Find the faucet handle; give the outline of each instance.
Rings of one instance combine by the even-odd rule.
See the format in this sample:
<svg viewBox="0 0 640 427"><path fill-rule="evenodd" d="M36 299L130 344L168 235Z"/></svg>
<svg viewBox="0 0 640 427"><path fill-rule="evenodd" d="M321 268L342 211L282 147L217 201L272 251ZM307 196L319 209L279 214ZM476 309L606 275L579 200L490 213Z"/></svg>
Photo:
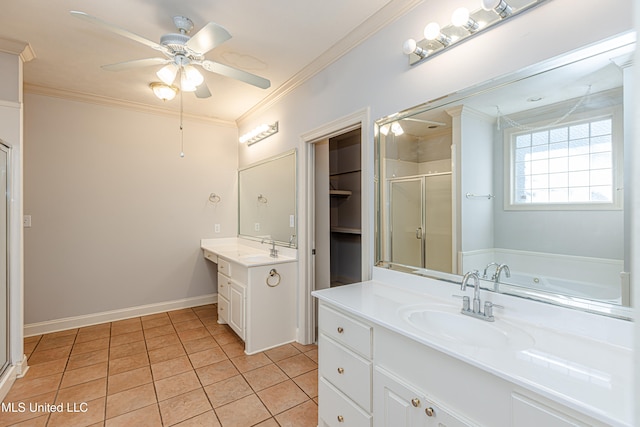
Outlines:
<svg viewBox="0 0 640 427"><path fill-rule="evenodd" d="M485 316L490 317L494 316L493 315L493 308L504 308L504 306L492 303L491 301L485 301L484 306L484 312Z"/></svg>
<svg viewBox="0 0 640 427"><path fill-rule="evenodd" d="M463 308L461 308L465 311L469 311L470 307L470 297L465 295L459 295L453 294L452 297L459 298L463 300Z"/></svg>

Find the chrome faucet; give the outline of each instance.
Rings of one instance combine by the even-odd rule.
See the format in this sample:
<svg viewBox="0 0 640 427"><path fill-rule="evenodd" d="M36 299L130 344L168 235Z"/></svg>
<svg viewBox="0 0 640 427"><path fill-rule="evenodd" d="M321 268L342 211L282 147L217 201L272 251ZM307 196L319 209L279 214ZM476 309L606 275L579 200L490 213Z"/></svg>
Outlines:
<svg viewBox="0 0 640 427"><path fill-rule="evenodd" d="M275 258L279 257L278 256L278 251L275 246L275 240L271 239L270 242L270 243L272 246L269 251L270 251L270 257ZM264 237L261 241L261 244L264 244L265 242L269 242L269 240L265 238Z"/></svg>
<svg viewBox="0 0 640 427"><path fill-rule="evenodd" d="M481 301L479 293L479 285L480 281L478 271L474 270L466 273L463 277L461 284L461 290L465 292L469 279L473 279L474 287L473 305L470 308L470 301L468 296L463 296L463 307L461 311L462 314L467 315L487 321L493 322L495 319L492 313L494 305L488 301L484 303L484 313L481 309Z"/></svg>
<svg viewBox="0 0 640 427"><path fill-rule="evenodd" d="M487 277L487 272L490 267L494 266L498 267L500 265L496 262L490 262L484 269L482 277L484 279L488 278Z"/></svg>
<svg viewBox="0 0 640 427"><path fill-rule="evenodd" d="M270 257L275 258L277 258L278 254L278 251L275 246L275 242L273 239L271 242L272 247L270 249Z"/></svg>
<svg viewBox="0 0 640 427"><path fill-rule="evenodd" d="M507 264L500 264L497 268L492 278L494 281L494 290L498 292L500 277L501 274L504 270L506 278L510 278L511 274L510 275L510 270Z"/></svg>

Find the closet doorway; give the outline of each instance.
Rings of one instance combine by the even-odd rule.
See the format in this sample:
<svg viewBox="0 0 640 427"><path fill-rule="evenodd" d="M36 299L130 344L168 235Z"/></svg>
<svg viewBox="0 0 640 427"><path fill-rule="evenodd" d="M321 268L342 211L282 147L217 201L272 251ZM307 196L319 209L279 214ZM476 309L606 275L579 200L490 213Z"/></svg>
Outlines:
<svg viewBox="0 0 640 427"><path fill-rule="evenodd" d="M314 203L314 245L312 249L314 253L315 289L323 289L362 281L362 208L361 129L360 127L314 143L315 198Z"/></svg>
<svg viewBox="0 0 640 427"><path fill-rule="evenodd" d="M335 120L301 135L305 181L303 194L299 194L302 203L300 229L303 242L299 247L301 269L304 277L299 296L299 320L298 341L307 344L315 342L317 335L317 300L311 295L312 291L324 289L350 282L370 280L372 273L374 232L374 155L370 131L370 111L366 108ZM351 185L359 182L359 188Z"/></svg>

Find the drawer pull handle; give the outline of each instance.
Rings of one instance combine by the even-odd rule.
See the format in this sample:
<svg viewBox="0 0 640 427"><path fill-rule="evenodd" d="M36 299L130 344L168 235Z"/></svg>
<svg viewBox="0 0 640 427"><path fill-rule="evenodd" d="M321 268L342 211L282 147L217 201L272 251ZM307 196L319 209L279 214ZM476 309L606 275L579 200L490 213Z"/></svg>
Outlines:
<svg viewBox="0 0 640 427"><path fill-rule="evenodd" d="M417 398L413 398L411 401L411 402L414 407L418 407L420 404L420 400Z"/></svg>
<svg viewBox="0 0 640 427"><path fill-rule="evenodd" d="M425 409L425 412L427 416L431 417L435 415L435 412L433 408L431 407L429 407Z"/></svg>
<svg viewBox="0 0 640 427"><path fill-rule="evenodd" d="M344 331L343 327L338 327L337 330L338 333L342 334Z"/></svg>
<svg viewBox="0 0 640 427"><path fill-rule="evenodd" d="M337 371L339 374L343 374L344 372L344 368L340 367L338 369L337 367Z"/></svg>
<svg viewBox="0 0 640 427"><path fill-rule="evenodd" d="M338 415L337 418L338 422L342 422L340 423L344 422L344 417L342 415Z"/></svg>

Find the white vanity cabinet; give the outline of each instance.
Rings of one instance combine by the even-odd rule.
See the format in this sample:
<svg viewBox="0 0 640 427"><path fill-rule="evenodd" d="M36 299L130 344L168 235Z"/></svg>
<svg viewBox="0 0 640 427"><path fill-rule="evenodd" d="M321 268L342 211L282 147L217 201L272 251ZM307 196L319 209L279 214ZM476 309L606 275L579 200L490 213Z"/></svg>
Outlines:
<svg viewBox="0 0 640 427"><path fill-rule="evenodd" d="M245 343L245 353L252 354L296 340L296 313L297 263L295 259L287 257L271 258L267 255L260 254L235 258L231 255L225 256L225 252L230 253L239 253L237 248L235 252L221 250L216 254L216 248L204 249L204 258L217 264L218 285L218 323L227 324Z"/></svg>
<svg viewBox="0 0 640 427"><path fill-rule="evenodd" d="M234 263L220 257L217 262L218 266L218 322L223 324L227 323L241 339L245 340L245 304L246 286L248 274L247 268Z"/></svg>
<svg viewBox="0 0 640 427"><path fill-rule="evenodd" d="M402 333L380 325L370 319L361 318L357 314L321 299L319 305L319 426L428 427L473 427L477 426L534 427L604 426L608 425L503 378L406 336Z"/></svg>
<svg viewBox="0 0 640 427"><path fill-rule="evenodd" d="M372 330L371 326L337 310L332 309L321 303L319 307L319 399L322 403L319 407L319 426L372 426L372 360Z"/></svg>
<svg viewBox="0 0 640 427"><path fill-rule="evenodd" d="M425 392L416 389L383 368L376 366L374 374L374 402L375 410L374 427L391 426L422 427L432 426L443 427L470 427L476 425L470 422L465 422L446 411L443 406L430 399Z"/></svg>

